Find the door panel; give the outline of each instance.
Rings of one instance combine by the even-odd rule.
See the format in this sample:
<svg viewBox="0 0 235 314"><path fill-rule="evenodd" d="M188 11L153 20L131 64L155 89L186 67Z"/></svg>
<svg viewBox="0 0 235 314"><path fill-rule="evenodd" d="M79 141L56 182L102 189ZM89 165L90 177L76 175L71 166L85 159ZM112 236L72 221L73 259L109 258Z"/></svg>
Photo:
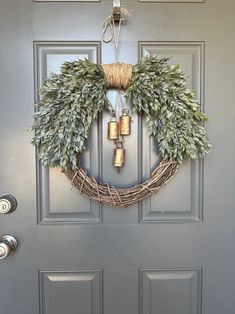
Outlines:
<svg viewBox="0 0 235 314"><path fill-rule="evenodd" d="M33 102L39 100L38 89L51 72L58 73L61 62L87 58L93 62L111 63L114 59L113 45L101 43L102 23L111 12L111 1L50 1L13 0L0 2L0 148L1 154L0 179L0 194L10 193L16 197L18 206L14 213L0 216L0 234L13 233L19 241L19 246L15 254L0 262L0 314L58 314L67 312L87 314L234 314L235 277L234 272L235 252L233 244L235 233L234 161L235 157L234 126L234 67L235 43L232 31L235 26L234 14L235 4L232 0L158 1L131 0L121 4L132 12L128 22L122 25L119 60L134 64L142 57L155 54L171 56L170 63L180 63L187 75L188 87L194 89L202 108L210 117L207 129L213 145L212 153L203 162L184 162L175 177L156 195L142 203L123 209L100 205L81 196L71 185L60 169L48 169L41 166L30 142L33 134L28 130L33 122ZM127 165L119 175L111 165L113 145L106 137L109 115L105 112L93 126L83 162L90 174L116 185L125 187L146 178L159 159L146 130L144 120L133 113L132 135L126 140L127 156ZM110 90L107 94L111 101L115 101L115 91Z"/></svg>
<svg viewBox="0 0 235 314"><path fill-rule="evenodd" d="M200 313L201 303L201 293L202 289L201 282L201 269L195 270L140 270L140 276L141 280L140 289L141 293L140 298L141 303L140 312L144 314L159 313L166 313L173 314L178 313L187 314Z"/></svg>
<svg viewBox="0 0 235 314"><path fill-rule="evenodd" d="M38 211L39 223L44 224L77 223L95 223L100 222L101 217L100 206L97 202L90 201L82 196L74 189L72 189L67 178L61 173L60 169L49 169L41 166L37 156L37 189ZM59 73L61 64L67 61L71 61L85 58L95 63L100 62L101 58L101 46L100 42L49 42L34 42L35 84L36 88L35 95L36 102L40 99L37 92L47 78L53 73ZM97 123L94 123L87 147L87 152L84 154L83 161L84 166L88 169L90 174L94 176L100 176L99 139L99 133ZM90 157L95 155L95 159Z"/></svg>
<svg viewBox="0 0 235 314"><path fill-rule="evenodd" d="M176 177L164 187L159 194L154 196L150 199L144 200L141 212L141 222L193 222L202 220L203 210L203 184L204 178L203 161L186 161L180 168ZM205 46L204 42L140 42L139 45L140 58L154 55L165 56L170 58L169 62L175 64L180 64L187 77L188 86L196 92L196 96L200 103L202 110L205 110L204 101L204 52ZM151 138L148 137L148 131L143 123L142 134L143 143L141 152L143 157L141 166L144 178L147 178L158 161L155 146ZM177 197L177 202L174 201Z"/></svg>
<svg viewBox="0 0 235 314"><path fill-rule="evenodd" d="M79 313L90 314L102 314L102 272L98 271L68 272L41 272L39 273L40 277L40 293L41 297L40 301L41 309L41 313L50 314L65 314L69 309L69 313L73 314L77 314L79 308Z"/></svg>

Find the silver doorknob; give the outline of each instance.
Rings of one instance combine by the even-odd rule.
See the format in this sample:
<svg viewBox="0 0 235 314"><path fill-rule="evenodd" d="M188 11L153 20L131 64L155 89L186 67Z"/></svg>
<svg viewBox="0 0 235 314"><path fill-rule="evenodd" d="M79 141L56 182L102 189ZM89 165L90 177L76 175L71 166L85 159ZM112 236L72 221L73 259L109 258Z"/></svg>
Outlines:
<svg viewBox="0 0 235 314"><path fill-rule="evenodd" d="M3 259L7 257L16 250L18 244L16 239L13 235L7 234L1 237L0 238L0 259Z"/></svg>

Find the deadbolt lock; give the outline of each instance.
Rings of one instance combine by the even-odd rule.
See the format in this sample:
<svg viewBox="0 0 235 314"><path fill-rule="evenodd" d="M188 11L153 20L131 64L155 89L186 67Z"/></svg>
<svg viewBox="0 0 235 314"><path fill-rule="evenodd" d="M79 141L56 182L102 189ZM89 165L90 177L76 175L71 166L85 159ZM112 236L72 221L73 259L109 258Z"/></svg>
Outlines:
<svg viewBox="0 0 235 314"><path fill-rule="evenodd" d="M11 195L9 194L5 194L1 196L0 197L0 214L5 214L13 212L17 207L17 202L15 198Z"/></svg>

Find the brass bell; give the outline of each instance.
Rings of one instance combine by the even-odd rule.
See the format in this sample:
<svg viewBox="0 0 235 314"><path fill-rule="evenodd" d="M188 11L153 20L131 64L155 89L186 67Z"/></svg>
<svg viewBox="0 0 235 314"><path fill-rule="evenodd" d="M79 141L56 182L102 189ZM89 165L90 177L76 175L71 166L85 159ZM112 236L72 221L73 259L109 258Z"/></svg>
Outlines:
<svg viewBox="0 0 235 314"><path fill-rule="evenodd" d="M119 168L123 167L125 162L125 148L124 150L122 142L118 142L117 145L117 146L114 150L113 162L113 166Z"/></svg>
<svg viewBox="0 0 235 314"><path fill-rule="evenodd" d="M131 123L132 121L130 116L129 115L129 111L126 107L123 111L123 112L120 118L120 135L122 136L126 136L131 134Z"/></svg>
<svg viewBox="0 0 235 314"><path fill-rule="evenodd" d="M115 113L114 112L109 122L108 123L108 139L112 140L116 140L119 139L119 122L117 121Z"/></svg>

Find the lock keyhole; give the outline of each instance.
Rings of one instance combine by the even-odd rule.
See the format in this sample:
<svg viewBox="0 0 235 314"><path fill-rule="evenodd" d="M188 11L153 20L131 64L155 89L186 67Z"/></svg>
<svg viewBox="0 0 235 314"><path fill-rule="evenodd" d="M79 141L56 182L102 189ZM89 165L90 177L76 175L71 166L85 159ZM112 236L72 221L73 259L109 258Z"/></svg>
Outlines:
<svg viewBox="0 0 235 314"><path fill-rule="evenodd" d="M13 196L9 194L5 194L0 197L0 214L6 214L12 212L16 209L17 205L17 201L16 200Z"/></svg>

